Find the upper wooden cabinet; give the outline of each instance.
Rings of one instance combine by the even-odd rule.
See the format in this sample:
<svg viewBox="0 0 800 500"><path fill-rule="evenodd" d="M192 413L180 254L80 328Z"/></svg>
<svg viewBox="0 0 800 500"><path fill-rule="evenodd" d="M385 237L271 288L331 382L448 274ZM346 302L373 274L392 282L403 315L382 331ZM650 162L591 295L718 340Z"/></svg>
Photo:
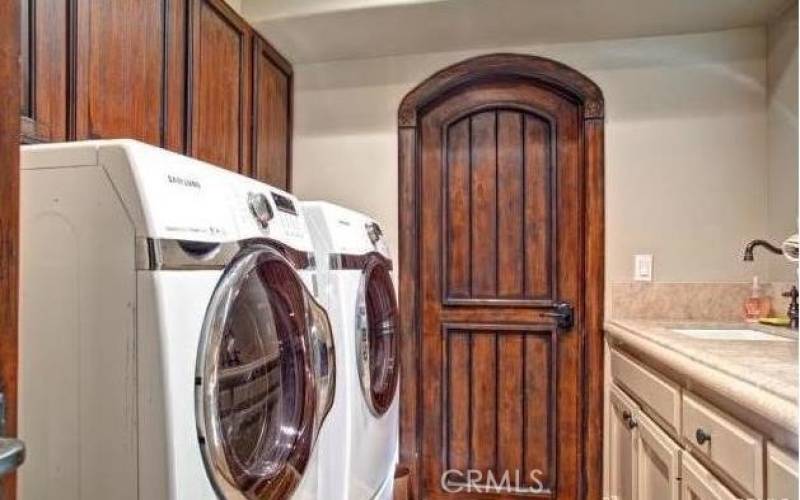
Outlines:
<svg viewBox="0 0 800 500"><path fill-rule="evenodd" d="M165 62L164 40L167 10L163 0L77 0L75 113L76 139L128 137L156 145L162 145L166 97L164 91L166 60Z"/></svg>
<svg viewBox="0 0 800 500"><path fill-rule="evenodd" d="M253 46L253 121L252 176L259 180L284 189L290 189L290 172L289 168L291 151L291 105L292 69L288 62L263 39L256 35Z"/></svg>
<svg viewBox="0 0 800 500"><path fill-rule="evenodd" d="M132 138L180 152L287 189L290 163L292 71L290 64L222 0L23 0L21 6L22 28L22 141L32 142L114 138Z"/></svg>
<svg viewBox="0 0 800 500"><path fill-rule="evenodd" d="M252 33L248 25L220 0L193 0L189 28L191 44L190 71L190 110L188 117L190 136L188 150L191 155L214 164L243 173L249 173L250 82L251 78L250 49L252 41Z"/></svg>
<svg viewBox="0 0 800 500"><path fill-rule="evenodd" d="M62 141L68 139L68 94L69 62L68 24L69 15L68 2L64 0L22 0L20 4L21 22L21 109L22 121L21 126L22 142Z"/></svg>

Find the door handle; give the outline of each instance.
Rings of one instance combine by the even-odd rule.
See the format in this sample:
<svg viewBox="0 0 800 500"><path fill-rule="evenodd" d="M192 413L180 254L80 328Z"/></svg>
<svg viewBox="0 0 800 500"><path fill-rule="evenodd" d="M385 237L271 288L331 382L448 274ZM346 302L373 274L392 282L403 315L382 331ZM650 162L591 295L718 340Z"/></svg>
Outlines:
<svg viewBox="0 0 800 500"><path fill-rule="evenodd" d="M15 470L24 462L25 456L25 446L23 441L19 439L0 437L0 477ZM0 434L5 433L6 413L6 405L5 394L0 391Z"/></svg>
<svg viewBox="0 0 800 500"><path fill-rule="evenodd" d="M570 330L574 325L574 309L571 304L564 302L560 302L553 305L553 311L546 312L542 313L542 316L554 318L558 328L562 330Z"/></svg>

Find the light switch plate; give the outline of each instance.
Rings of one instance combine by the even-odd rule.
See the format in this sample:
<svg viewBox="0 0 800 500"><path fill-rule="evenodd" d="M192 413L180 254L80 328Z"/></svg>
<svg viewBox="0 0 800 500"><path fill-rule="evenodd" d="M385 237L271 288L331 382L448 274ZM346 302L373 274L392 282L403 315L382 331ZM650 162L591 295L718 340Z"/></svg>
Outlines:
<svg viewBox="0 0 800 500"><path fill-rule="evenodd" d="M653 254L639 254L634 256L634 281L644 281L648 282L652 281L653 275Z"/></svg>

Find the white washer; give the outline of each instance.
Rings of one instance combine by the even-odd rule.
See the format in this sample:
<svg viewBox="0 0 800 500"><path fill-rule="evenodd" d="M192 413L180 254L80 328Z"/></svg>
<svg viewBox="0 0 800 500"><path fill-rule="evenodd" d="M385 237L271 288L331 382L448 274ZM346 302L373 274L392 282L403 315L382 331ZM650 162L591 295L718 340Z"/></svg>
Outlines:
<svg viewBox="0 0 800 500"><path fill-rule="evenodd" d="M21 499L227 499L317 498L317 448L314 442L333 401L335 366L331 332L326 313L311 297L313 256L310 238L293 196L237 174L134 141L116 140L22 147L22 201L20 381L19 431L29 450L20 472L19 489Z"/></svg>
<svg viewBox="0 0 800 500"><path fill-rule="evenodd" d="M334 341L337 346L337 378L345 382L338 384L332 419L346 422L345 433L338 436L339 447L346 450L346 478L320 478L320 484L327 482L333 495L324 498L356 500L391 499L398 448L398 415L397 388L399 380L398 319L397 301L391 275L392 263L387 243L379 225L366 215L327 202L302 202L301 206L310 231L320 272L321 300L329 312L334 332Z"/></svg>

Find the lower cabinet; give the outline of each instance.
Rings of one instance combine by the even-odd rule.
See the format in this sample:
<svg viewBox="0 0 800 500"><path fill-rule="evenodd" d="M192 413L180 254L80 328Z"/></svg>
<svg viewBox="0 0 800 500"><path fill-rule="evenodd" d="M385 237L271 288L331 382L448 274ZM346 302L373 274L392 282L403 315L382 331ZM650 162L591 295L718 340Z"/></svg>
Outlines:
<svg viewBox="0 0 800 500"><path fill-rule="evenodd" d="M621 500L632 500L636 498L638 456L638 432L636 422L637 414L636 405L614 384L610 392L609 451L609 494L611 498Z"/></svg>
<svg viewBox="0 0 800 500"><path fill-rule="evenodd" d="M798 500L798 462L796 453L780 449L757 430L746 425L701 397L663 378L634 359L612 350L608 409L606 480L608 487L608 498L616 500L726 500L740 498L775 500ZM678 387L677 403L673 391L658 389ZM666 420L666 425L656 424Z"/></svg>
<svg viewBox="0 0 800 500"><path fill-rule="evenodd" d="M613 385L610 392L609 453L609 494L611 498L621 500L680 500L680 470L681 448L665 433L617 386Z"/></svg>

